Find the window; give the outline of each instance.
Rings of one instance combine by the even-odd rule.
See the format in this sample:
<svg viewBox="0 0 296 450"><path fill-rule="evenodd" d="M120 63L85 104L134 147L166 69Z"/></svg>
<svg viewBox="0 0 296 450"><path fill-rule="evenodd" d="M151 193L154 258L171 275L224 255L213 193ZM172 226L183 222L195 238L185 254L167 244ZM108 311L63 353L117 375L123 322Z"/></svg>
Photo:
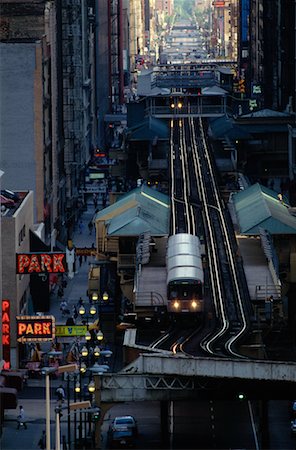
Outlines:
<svg viewBox="0 0 296 450"><path fill-rule="evenodd" d="M26 227L24 224L19 234L19 246L20 246L26 235Z"/></svg>

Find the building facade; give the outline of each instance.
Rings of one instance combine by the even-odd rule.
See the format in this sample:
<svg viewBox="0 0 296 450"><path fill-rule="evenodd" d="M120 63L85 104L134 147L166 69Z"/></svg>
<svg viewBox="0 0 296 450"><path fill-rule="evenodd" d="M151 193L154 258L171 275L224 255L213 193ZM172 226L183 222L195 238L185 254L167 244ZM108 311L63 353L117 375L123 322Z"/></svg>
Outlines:
<svg viewBox="0 0 296 450"><path fill-rule="evenodd" d="M3 349L3 359L9 363L10 368L15 368L19 367L19 363L18 344L16 338L16 315L24 314L28 314L30 307L30 275L24 275L16 274L16 253L26 253L30 251L30 239L29 232L33 229L34 219L34 195L32 191L17 191L18 200L14 201L8 208L2 208L1 215L1 247L2 253L1 257L2 267L2 336L6 334L5 346ZM8 315L4 316L5 311Z"/></svg>

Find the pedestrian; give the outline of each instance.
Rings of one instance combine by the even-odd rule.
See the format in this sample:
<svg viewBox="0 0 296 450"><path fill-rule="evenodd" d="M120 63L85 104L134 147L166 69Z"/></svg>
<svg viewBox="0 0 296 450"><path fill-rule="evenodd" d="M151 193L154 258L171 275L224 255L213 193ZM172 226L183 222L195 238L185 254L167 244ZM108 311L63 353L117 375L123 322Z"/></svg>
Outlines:
<svg viewBox="0 0 296 450"><path fill-rule="evenodd" d="M67 287L67 280L63 278L62 281L62 287L65 288Z"/></svg>
<svg viewBox="0 0 296 450"><path fill-rule="evenodd" d="M73 305L72 310L73 314L73 318L76 319L78 317L78 313L76 305Z"/></svg>
<svg viewBox="0 0 296 450"><path fill-rule="evenodd" d="M107 197L106 199L106 194L103 194L102 201L102 205L104 209L106 207Z"/></svg>
<svg viewBox="0 0 296 450"><path fill-rule="evenodd" d="M39 440L38 445L40 448L41 449L45 449L46 447L46 438L45 429L44 431L43 429L42 434Z"/></svg>
<svg viewBox="0 0 296 450"><path fill-rule="evenodd" d="M95 192L93 195L93 201L95 209L97 208L97 200L98 202L97 198L97 194Z"/></svg>
<svg viewBox="0 0 296 450"><path fill-rule="evenodd" d="M91 219L88 224L89 234L90 236L92 233L93 227L93 223Z"/></svg>
<svg viewBox="0 0 296 450"><path fill-rule="evenodd" d="M58 297L62 298L64 294L64 291L62 286L59 286L57 296L58 294Z"/></svg>
<svg viewBox="0 0 296 450"><path fill-rule="evenodd" d="M79 257L79 262L80 268L82 266L83 258L82 254L80 254Z"/></svg>
<svg viewBox="0 0 296 450"><path fill-rule="evenodd" d="M68 305L66 301L64 301L66 300L62 301L60 305L60 309L62 313L62 315L65 315L70 313Z"/></svg>
<svg viewBox="0 0 296 450"><path fill-rule="evenodd" d="M19 408L19 415L17 416L18 422L17 429L19 429L21 425L22 426L26 429L27 429L27 426L25 418L25 414L24 409L22 405L20 405Z"/></svg>
<svg viewBox="0 0 296 450"><path fill-rule="evenodd" d="M79 234L82 234L83 230L83 223L81 219L79 222L78 229L79 227Z"/></svg>
<svg viewBox="0 0 296 450"><path fill-rule="evenodd" d="M58 401L64 402L65 397L65 393L64 389L62 385L61 385L56 389L56 393Z"/></svg>

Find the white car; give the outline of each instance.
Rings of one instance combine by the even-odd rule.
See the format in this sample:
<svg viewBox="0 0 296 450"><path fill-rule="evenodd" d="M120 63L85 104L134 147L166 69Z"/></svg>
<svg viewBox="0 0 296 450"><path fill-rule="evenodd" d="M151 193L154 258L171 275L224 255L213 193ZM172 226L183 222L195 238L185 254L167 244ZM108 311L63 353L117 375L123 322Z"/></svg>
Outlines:
<svg viewBox="0 0 296 450"><path fill-rule="evenodd" d="M130 415L126 415L128 416L121 416L115 417L112 421L111 425L109 427L109 431L116 431L117 429L121 429L122 427L126 427L131 430L132 430L134 436L138 436L138 430L137 423L136 419L132 416Z"/></svg>

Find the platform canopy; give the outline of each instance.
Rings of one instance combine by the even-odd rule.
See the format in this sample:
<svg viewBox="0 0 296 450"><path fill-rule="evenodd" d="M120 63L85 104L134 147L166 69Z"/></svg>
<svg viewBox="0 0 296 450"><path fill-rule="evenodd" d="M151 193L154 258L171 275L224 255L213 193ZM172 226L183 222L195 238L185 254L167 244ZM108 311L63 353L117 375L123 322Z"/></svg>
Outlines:
<svg viewBox="0 0 296 450"><path fill-rule="evenodd" d="M233 195L233 202L241 234L249 235L260 235L260 228L268 231L271 235L280 234L296 234L296 217L291 214L288 202L284 196L281 202L279 197L279 193L272 190L258 183L257 183L242 191Z"/></svg>
<svg viewBox="0 0 296 450"><path fill-rule="evenodd" d="M167 125L162 120L149 116L139 123L129 128L126 132L130 141L152 141L156 138L161 140L162 139L166 140L169 139L169 129Z"/></svg>
<svg viewBox="0 0 296 450"><path fill-rule="evenodd" d="M143 233L149 231L151 236L163 236L169 233L170 202L168 196L156 190L145 185L140 186L142 187L137 188L126 194L113 204L97 213L95 221L104 221L105 223L108 236L138 236Z"/></svg>

